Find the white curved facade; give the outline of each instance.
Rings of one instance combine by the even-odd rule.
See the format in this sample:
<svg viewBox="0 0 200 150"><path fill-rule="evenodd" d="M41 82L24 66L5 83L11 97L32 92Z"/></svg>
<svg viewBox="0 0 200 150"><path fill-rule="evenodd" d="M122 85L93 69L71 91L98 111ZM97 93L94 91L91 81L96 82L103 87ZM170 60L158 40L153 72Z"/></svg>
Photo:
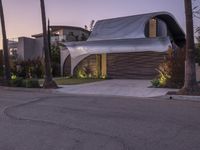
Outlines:
<svg viewBox="0 0 200 150"><path fill-rule="evenodd" d="M157 18L162 21L160 27L161 25L160 32L162 36L167 34L166 26L167 26L172 34L175 42L178 46L180 41L184 41L185 37L184 33L176 21L176 19L170 13L164 12L157 12L159 13L154 13L138 15L133 16L116 18L112 19L101 20L97 22L89 38L86 42L76 42L62 43L66 45L66 50L70 52L71 58L71 73L73 76L73 71L75 67L79 64L79 62L88 56L93 54L114 53L137 52L153 51L156 52L164 52L168 50L169 46L171 46L171 37L167 36L163 36L152 38L146 37L145 32L146 26L149 20L153 18ZM163 22L167 24L165 26L162 24ZM163 33L162 31L162 27L166 28L163 28Z"/></svg>

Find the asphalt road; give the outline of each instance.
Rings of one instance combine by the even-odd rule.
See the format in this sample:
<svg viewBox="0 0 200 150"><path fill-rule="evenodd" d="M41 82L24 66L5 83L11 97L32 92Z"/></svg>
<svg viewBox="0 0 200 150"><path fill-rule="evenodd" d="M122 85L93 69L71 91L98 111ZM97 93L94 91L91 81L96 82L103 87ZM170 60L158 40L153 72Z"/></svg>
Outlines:
<svg viewBox="0 0 200 150"><path fill-rule="evenodd" d="M33 92L13 91L0 89L0 150L200 150L200 102L164 100L159 98L151 99L112 97L98 96L64 95L47 92Z"/></svg>

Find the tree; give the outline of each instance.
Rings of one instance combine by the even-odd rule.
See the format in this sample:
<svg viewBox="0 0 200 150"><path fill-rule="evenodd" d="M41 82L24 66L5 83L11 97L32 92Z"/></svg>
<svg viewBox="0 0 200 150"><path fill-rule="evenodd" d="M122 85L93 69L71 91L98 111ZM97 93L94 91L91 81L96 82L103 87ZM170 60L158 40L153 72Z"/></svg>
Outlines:
<svg viewBox="0 0 200 150"><path fill-rule="evenodd" d="M92 20L90 24L90 30L88 31L92 32L94 27L95 21L96 20Z"/></svg>
<svg viewBox="0 0 200 150"><path fill-rule="evenodd" d="M6 32L5 26L4 13L3 9L2 0L0 0L0 12L1 22L2 32L3 42L3 46L4 62L4 78L7 85L10 79L10 68L9 59L8 44Z"/></svg>
<svg viewBox="0 0 200 150"><path fill-rule="evenodd" d="M43 31L43 47L45 55L45 80L43 86L45 88L57 88L57 84L53 81L51 71L51 66L50 57L49 48L50 50L48 42L47 30L46 21L45 6L44 0L40 0L41 8L42 23Z"/></svg>
<svg viewBox="0 0 200 150"><path fill-rule="evenodd" d="M200 88L199 90L198 84L196 80L196 76L195 61L195 54L194 37L193 20L193 16L192 1L190 0L184 0L185 4L186 25L186 52L185 69L185 80L184 87L178 92L181 94L191 95L195 94L195 95L200 93Z"/></svg>

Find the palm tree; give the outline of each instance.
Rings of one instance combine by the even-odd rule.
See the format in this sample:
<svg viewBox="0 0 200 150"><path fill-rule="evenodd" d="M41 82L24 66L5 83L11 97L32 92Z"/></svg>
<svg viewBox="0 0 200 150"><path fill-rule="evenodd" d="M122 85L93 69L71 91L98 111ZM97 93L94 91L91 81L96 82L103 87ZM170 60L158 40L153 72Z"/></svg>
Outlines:
<svg viewBox="0 0 200 150"><path fill-rule="evenodd" d="M43 31L43 42L45 57L45 80L43 86L45 88L57 88L57 84L53 81L51 71L51 66L50 57L49 48L48 39L47 32L46 21L45 6L44 0L40 0L41 8L42 21Z"/></svg>
<svg viewBox="0 0 200 150"><path fill-rule="evenodd" d="M200 88L199 90L198 84L196 80L196 76L195 61L195 54L194 37L193 20L192 4L191 0L184 0L185 2L185 6L186 24L186 52L185 69L185 81L184 86L179 92L179 93L188 95L193 94L199 94Z"/></svg>
<svg viewBox="0 0 200 150"><path fill-rule="evenodd" d="M0 9L1 25L2 29L3 45L4 61L4 78L7 85L10 79L10 68L9 59L8 44L6 33L5 25L4 14L2 2L2 0L0 0Z"/></svg>

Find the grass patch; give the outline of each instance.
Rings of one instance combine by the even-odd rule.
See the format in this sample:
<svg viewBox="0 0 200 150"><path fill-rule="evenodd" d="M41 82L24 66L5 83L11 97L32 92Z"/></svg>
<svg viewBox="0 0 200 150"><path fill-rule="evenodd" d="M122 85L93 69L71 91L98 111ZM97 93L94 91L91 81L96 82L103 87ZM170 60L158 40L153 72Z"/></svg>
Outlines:
<svg viewBox="0 0 200 150"><path fill-rule="evenodd" d="M100 81L106 80L104 79L84 79L70 78L66 78L62 77L64 78L54 78L54 81L59 85L74 85L83 84L90 83ZM44 80L45 79L40 79L39 82L41 84L43 84Z"/></svg>

